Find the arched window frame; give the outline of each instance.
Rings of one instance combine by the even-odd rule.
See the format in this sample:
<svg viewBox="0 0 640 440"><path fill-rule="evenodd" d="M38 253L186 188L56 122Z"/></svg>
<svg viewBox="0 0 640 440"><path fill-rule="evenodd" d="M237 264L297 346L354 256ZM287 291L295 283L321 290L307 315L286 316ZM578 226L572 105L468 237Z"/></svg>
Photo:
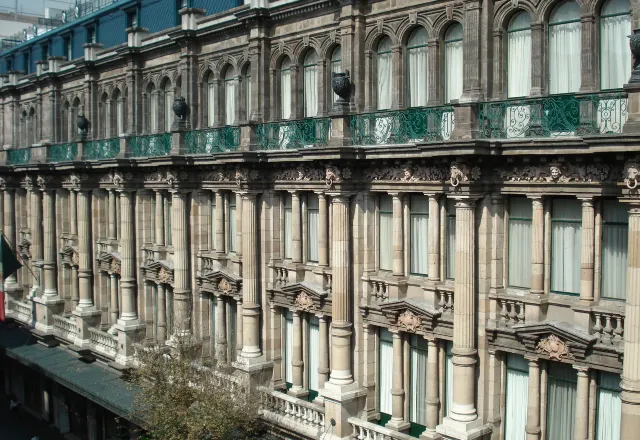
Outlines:
<svg viewBox="0 0 640 440"><path fill-rule="evenodd" d="M216 114L217 82L215 78L215 75L211 70L206 77L206 99L205 101L207 106L206 111L207 119L206 124L208 127L212 127L216 125Z"/></svg>
<svg viewBox="0 0 640 440"><path fill-rule="evenodd" d="M406 51L406 97L407 107L422 107L427 105L428 101L428 36L428 31L423 27L419 26L412 30L407 40ZM412 99L412 89L411 85L413 76L417 76L418 80L424 81L424 96L420 97L423 99ZM415 53L418 62L419 57L424 57L424 71L420 74L412 73L412 64L411 60ZM416 38L419 33L423 33L426 41L423 43L412 42L412 39ZM411 101L417 101L416 103Z"/></svg>
<svg viewBox="0 0 640 440"><path fill-rule="evenodd" d="M606 34L603 28L603 23L616 18L623 19L628 18L629 25L628 34L632 33L631 9L630 2L627 1L628 8L626 12L608 13L604 10L615 0L608 0L603 3L599 19L599 41L600 81L600 86L601 90L613 90L620 89L624 83L628 81L632 66L632 59L630 51L627 44L620 45L617 56L612 57L614 60L620 57L625 57L623 66L615 66L622 72L624 72L624 82L617 87L609 82L609 84L604 84L605 76L603 75L604 67L609 65L610 61L605 58L605 46Z"/></svg>
<svg viewBox="0 0 640 440"><path fill-rule="evenodd" d="M462 52L462 58L464 61L463 37L453 37L451 34L455 28L459 27L464 36L464 29L462 23L456 22L450 25L444 35L443 42L443 55L444 63L443 61L444 84L444 101L448 104L451 100L460 98L460 96L450 96L449 86L451 82L451 79L447 67L447 65L450 60L450 56L447 55L447 51L448 47L453 47L452 44L460 45L460 49ZM460 89L462 95L464 77L462 79L462 83ZM459 75L462 76L462 65L460 65L460 70ZM453 49L457 49L457 47Z"/></svg>
<svg viewBox="0 0 640 440"><path fill-rule="evenodd" d="M389 36L385 35L378 42L376 49L376 69L375 73L376 93L376 106L378 110L385 110L390 109L392 105L393 87L392 51L392 41ZM385 99L381 99L381 93L383 85L382 81L380 81L380 75L382 67L381 62L389 62L389 78L388 85L385 91L388 95ZM380 47L386 45L388 41L388 47Z"/></svg>
<svg viewBox="0 0 640 440"><path fill-rule="evenodd" d="M553 47L552 40L553 36L552 31L559 26L565 26L574 23L578 23L578 36L577 40L581 43L581 22L579 11L577 17L569 20L560 20L556 22L553 21L553 15L568 4L571 3L578 5L574 0L567 0L556 5L550 13L549 18L547 37L548 44L547 55L549 61L547 64L547 82L549 94L576 93L580 88L581 78L578 82L577 86L572 90L560 90L559 85L555 87L552 87L554 84L552 80L552 53ZM581 59L580 48L577 58L578 65L574 74L579 75L581 74ZM563 76L568 76L564 74L569 73L567 69L563 69ZM565 55L563 58L567 58Z"/></svg>
<svg viewBox="0 0 640 440"><path fill-rule="evenodd" d="M281 62L279 71L280 107L280 119L287 120L291 117L292 98L291 93L291 60L286 56Z"/></svg>
<svg viewBox="0 0 640 440"><path fill-rule="evenodd" d="M532 45L531 22L531 17L528 12L520 10L513 15L509 21L506 32L507 36L506 43L506 48L507 70L506 75L507 91L507 97L511 98L516 97L524 97L530 95L531 83L531 62ZM518 63L512 67L511 63L513 58L510 55L512 51L512 39L514 35L521 38L529 38L528 46L529 56L524 66ZM514 87L513 75L509 73L513 71L519 66L521 71L527 72L528 77L528 81L525 85L521 87L524 93L518 93L518 88ZM519 18L524 16L528 17L528 26L524 27L517 27L513 28L515 21ZM524 62L524 59L520 61Z"/></svg>
<svg viewBox="0 0 640 440"><path fill-rule="evenodd" d="M242 93L244 104L244 120L249 121L251 117L252 105L252 85L251 64L247 63L244 68L244 73L242 76Z"/></svg>
<svg viewBox="0 0 640 440"><path fill-rule="evenodd" d="M158 91L152 82L148 87L147 95L149 111L149 116L148 131L152 134L156 134L159 130L159 100Z"/></svg>
<svg viewBox="0 0 640 440"><path fill-rule="evenodd" d="M230 126L236 124L237 105L236 100L237 78L233 66L228 66L225 70L224 80L225 124L226 126Z"/></svg>
<svg viewBox="0 0 640 440"><path fill-rule="evenodd" d="M174 96L174 90L173 85L169 79L167 79L164 84L163 91L163 114L164 118L163 123L164 127L164 132L170 132L171 128L174 118L173 109L172 111Z"/></svg>
<svg viewBox="0 0 640 440"><path fill-rule="evenodd" d="M318 116L318 54L312 49L305 54L302 67L303 88L303 113L305 118Z"/></svg>

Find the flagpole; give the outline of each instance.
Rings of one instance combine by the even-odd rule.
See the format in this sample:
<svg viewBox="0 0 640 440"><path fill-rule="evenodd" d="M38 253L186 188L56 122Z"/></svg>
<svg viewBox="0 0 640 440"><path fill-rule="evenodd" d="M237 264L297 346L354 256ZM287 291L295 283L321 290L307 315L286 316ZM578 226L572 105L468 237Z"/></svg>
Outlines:
<svg viewBox="0 0 640 440"><path fill-rule="evenodd" d="M26 268L32 275L34 279L38 281L38 279L35 275L34 273L29 266L22 257L14 248L10 250L14 251L15 255L19 257L23 264L22 266ZM4 238L9 245L11 243L4 233L4 231L0 230L0 233ZM3 285L4 287L4 283L3 281Z"/></svg>

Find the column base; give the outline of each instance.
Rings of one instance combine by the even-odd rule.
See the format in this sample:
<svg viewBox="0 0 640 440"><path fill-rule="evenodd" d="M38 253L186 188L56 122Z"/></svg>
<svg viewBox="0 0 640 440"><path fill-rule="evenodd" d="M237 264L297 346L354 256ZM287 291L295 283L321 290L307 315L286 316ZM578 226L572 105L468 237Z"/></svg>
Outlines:
<svg viewBox="0 0 640 440"><path fill-rule="evenodd" d="M427 428L419 437L419 440L442 440L443 437L435 430Z"/></svg>
<svg viewBox="0 0 640 440"><path fill-rule="evenodd" d="M480 418L467 422L459 422L454 420L449 417L445 417L442 424L436 427L436 432L441 435L443 439L450 440L466 440L481 439L486 434L490 433L491 429L490 425L484 425Z"/></svg>
<svg viewBox="0 0 640 440"><path fill-rule="evenodd" d="M59 315L63 313L65 301L57 296L53 297L33 297L32 300L35 305L35 328L43 333L53 333L54 327L53 315Z"/></svg>
<svg viewBox="0 0 640 440"><path fill-rule="evenodd" d="M292 388L288 390L287 394L294 397L307 400L306 399L309 394L309 391L301 387L296 389L296 387L292 387Z"/></svg>
<svg viewBox="0 0 640 440"><path fill-rule="evenodd" d="M329 430L326 436L326 440L345 440L351 438L352 428L348 421L349 417L357 417L360 411L364 408L366 397L366 390L359 386L357 382L353 382L347 385L337 385L328 381L324 383L324 388L320 390L320 394L324 400L325 414L325 426L334 428Z"/></svg>
<svg viewBox="0 0 640 440"><path fill-rule="evenodd" d="M78 329L78 333L74 345L81 347L89 346L91 337L90 335L89 328L94 327L98 327L100 323L101 311L97 310L93 307L85 308L86 309L77 308L73 312L73 316L76 321L76 325Z"/></svg>
<svg viewBox="0 0 640 440"><path fill-rule="evenodd" d="M140 341L144 336L147 327L143 324L140 324L136 318L136 320L126 321L119 320L115 326L118 333L117 337L118 343L117 356L116 354L115 362L125 367L133 364L135 352L134 344Z"/></svg>
<svg viewBox="0 0 640 440"><path fill-rule="evenodd" d="M404 420L396 420L392 419L384 426L387 428L395 430L402 433L406 433L409 431L410 427L410 423Z"/></svg>
<svg viewBox="0 0 640 440"><path fill-rule="evenodd" d="M261 371L267 368L272 368L273 364L272 362L266 360L266 356L264 354L257 357L245 357L241 355L238 356L236 361L232 362L232 366L237 369L246 373L253 373L257 371Z"/></svg>

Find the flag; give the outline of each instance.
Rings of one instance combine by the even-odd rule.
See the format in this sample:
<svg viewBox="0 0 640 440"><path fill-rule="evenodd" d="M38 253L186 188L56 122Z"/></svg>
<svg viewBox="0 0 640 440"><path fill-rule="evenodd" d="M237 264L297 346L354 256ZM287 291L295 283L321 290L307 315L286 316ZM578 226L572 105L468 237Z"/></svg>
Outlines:
<svg viewBox="0 0 640 440"><path fill-rule="evenodd" d="M4 234L0 237L0 269L2 276L2 282L0 286L0 321L5 321L4 281L4 280L19 269L22 265L17 259L15 252L11 248L9 244L6 240Z"/></svg>

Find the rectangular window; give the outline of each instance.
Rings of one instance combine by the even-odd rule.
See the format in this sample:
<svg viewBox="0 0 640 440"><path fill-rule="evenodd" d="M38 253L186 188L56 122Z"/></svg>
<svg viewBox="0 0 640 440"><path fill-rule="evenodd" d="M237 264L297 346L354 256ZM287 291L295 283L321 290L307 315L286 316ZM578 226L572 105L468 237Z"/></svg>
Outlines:
<svg viewBox="0 0 640 440"><path fill-rule="evenodd" d="M601 296L605 298L619 299L622 300L626 299L627 260L628 242L628 214L626 206L622 203L612 200L604 200L602 204L602 217L603 221L602 234L602 265Z"/></svg>
<svg viewBox="0 0 640 440"><path fill-rule="evenodd" d="M393 206L392 197L388 195L380 195L379 200L379 269L388 271L392 270L393 252Z"/></svg>
<svg viewBox="0 0 640 440"><path fill-rule="evenodd" d="M152 228L152 234L154 238L153 242L155 243L156 242L155 238L156 220L156 209L157 205L156 200L156 195L155 193L151 193L151 213L150 213ZM109 209L108 206L108 197L107 200L107 209Z"/></svg>
<svg viewBox="0 0 640 440"><path fill-rule="evenodd" d="M292 364L293 352L293 316L292 312L287 310L284 316L285 322L284 330L285 336L284 352L285 376L285 381L288 390L292 386L293 376Z"/></svg>
<svg viewBox="0 0 640 440"><path fill-rule="evenodd" d="M7 72L9 72L13 70L13 59L11 58L7 58Z"/></svg>
<svg viewBox="0 0 640 440"><path fill-rule="evenodd" d="M447 199L446 206L446 279L455 279L455 254L456 232L456 213L455 200L451 199Z"/></svg>
<svg viewBox="0 0 640 440"><path fill-rule="evenodd" d="M236 334L237 316L237 306L236 302L232 300L228 302L228 325L229 347L229 354L228 359L232 362L236 360L237 352L237 338Z"/></svg>
<svg viewBox="0 0 640 440"><path fill-rule="evenodd" d="M611 440L620 438L621 403L620 398L620 394L621 390L620 385L621 377L616 374L605 372L600 372L597 395L596 435L596 440Z"/></svg>
<svg viewBox="0 0 640 440"><path fill-rule="evenodd" d="M127 13L127 26L128 28L133 27L137 27L138 25L138 11L139 10L135 9L128 12Z"/></svg>
<svg viewBox="0 0 640 440"><path fill-rule="evenodd" d="M68 37L64 39L64 46L65 54L67 58L67 62L73 59L72 45L72 41L71 37Z"/></svg>
<svg viewBox="0 0 640 440"><path fill-rule="evenodd" d="M24 61L24 70L25 74L29 74L30 72L30 54L28 53L24 53L23 57Z"/></svg>
<svg viewBox="0 0 640 440"><path fill-rule="evenodd" d="M172 239L173 235L172 226L172 195L173 194L169 193L166 199L165 205L167 214L166 213L165 232L166 237L165 242L167 246L172 246Z"/></svg>
<svg viewBox="0 0 640 440"><path fill-rule="evenodd" d="M379 335L379 356L378 360L379 378L378 382L379 396L378 394L380 418L379 424L384 426L391 418L392 410L392 396L391 391L392 387L393 367L393 338L391 332L385 328L380 328Z"/></svg>
<svg viewBox="0 0 640 440"><path fill-rule="evenodd" d="M292 257L292 195L289 193L285 193L284 196L284 259L291 259Z"/></svg>
<svg viewBox="0 0 640 440"><path fill-rule="evenodd" d="M97 41L97 31L95 27L90 27L86 29L87 40L86 38L86 43L96 43Z"/></svg>
<svg viewBox="0 0 640 440"><path fill-rule="evenodd" d="M165 288L166 308L166 315L167 335L172 335L174 327L173 314L173 288L167 285Z"/></svg>
<svg viewBox="0 0 640 440"><path fill-rule="evenodd" d="M318 391L321 385L318 380L319 356L319 322L316 316L310 315L308 322L308 343L307 347L308 359L308 383L309 395L308 397L309 401L313 401L318 395Z"/></svg>
<svg viewBox="0 0 640 440"><path fill-rule="evenodd" d="M308 260L309 262L318 263L318 229L319 207L319 203L318 194L310 193L307 198L307 238Z"/></svg>
<svg viewBox="0 0 640 440"><path fill-rule="evenodd" d="M574 440L574 429L575 411L577 380L576 372L570 365L550 362L548 372L547 397L547 421L546 440Z"/></svg>
<svg viewBox="0 0 640 440"><path fill-rule="evenodd" d="M410 200L410 273L421 275L428 275L428 249L429 245L428 240L429 204L428 197L421 195L411 195Z"/></svg>
<svg viewBox="0 0 640 440"><path fill-rule="evenodd" d="M410 430L410 435L417 437L426 429L427 419L426 411L427 389L427 350L428 352L427 341L421 336L413 334L410 337L410 421L411 425Z"/></svg>
<svg viewBox="0 0 640 440"><path fill-rule="evenodd" d="M236 252L236 197L234 193L230 193L229 210L229 230L228 228L229 236L228 240L229 244L229 252Z"/></svg>
<svg viewBox="0 0 640 440"><path fill-rule="evenodd" d="M566 294L579 294L580 290L581 237L581 204L579 200L571 199L554 199L552 204L551 259L551 291Z"/></svg>
<svg viewBox="0 0 640 440"><path fill-rule="evenodd" d="M447 342L445 352L445 394L444 403L445 405L444 414L448 416L450 412L452 407L453 397L453 357L452 350L453 346L452 342Z"/></svg>
<svg viewBox="0 0 640 440"><path fill-rule="evenodd" d="M217 325L216 327L217 308L218 304L216 298L212 297L210 304L210 327L211 343L212 353L215 354L216 352L216 333Z"/></svg>
<svg viewBox="0 0 640 440"><path fill-rule="evenodd" d="M211 209L210 228L211 232L211 245L209 249L214 250L216 246L216 223L217 225L216 216L216 197L214 192L212 196L210 205Z"/></svg>
<svg viewBox="0 0 640 440"><path fill-rule="evenodd" d="M526 435L525 428L527 420L528 379L528 363L522 356L509 354L506 361L507 366L506 375L505 410L505 439L514 440L526 440Z"/></svg>
<svg viewBox="0 0 640 440"><path fill-rule="evenodd" d="M532 246L532 203L529 199L522 197L511 197L509 201L508 246L508 278L509 286L526 288L530 287L531 282Z"/></svg>
<svg viewBox="0 0 640 440"><path fill-rule="evenodd" d="M49 53L49 45L44 43L42 47L41 60L45 61L48 59Z"/></svg>

